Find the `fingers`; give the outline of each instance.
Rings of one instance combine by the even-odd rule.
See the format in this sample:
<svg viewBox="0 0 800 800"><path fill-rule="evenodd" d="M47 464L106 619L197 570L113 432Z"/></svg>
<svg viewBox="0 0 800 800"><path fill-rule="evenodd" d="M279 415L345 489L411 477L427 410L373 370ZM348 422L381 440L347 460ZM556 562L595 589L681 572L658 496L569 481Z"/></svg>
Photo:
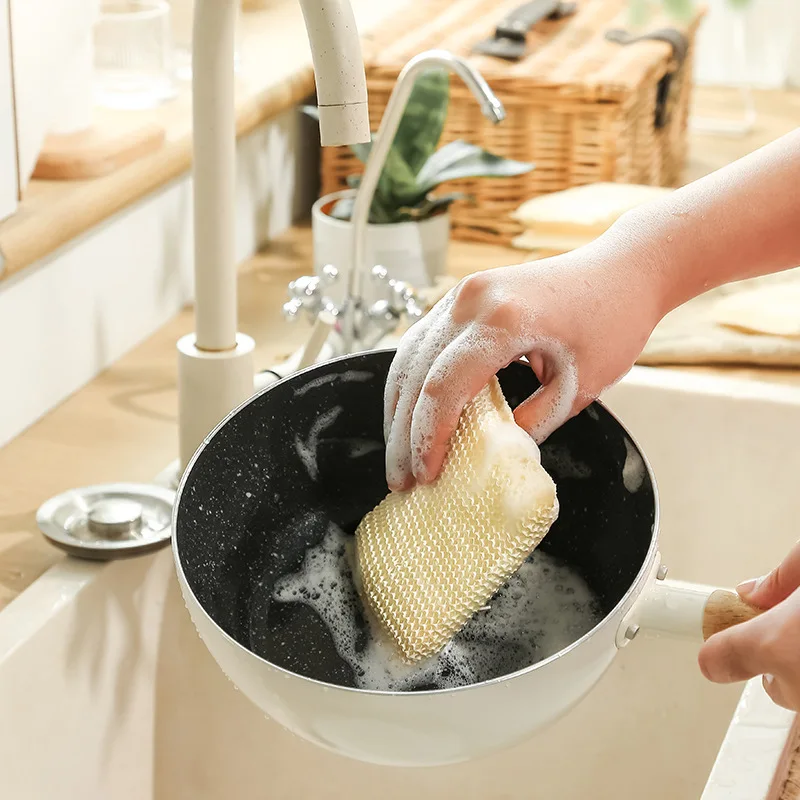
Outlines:
<svg viewBox="0 0 800 800"><path fill-rule="evenodd" d="M407 371L415 353L430 323L430 317L431 311L428 316L424 317L410 328L401 339L389 369L384 394L384 436L386 443L388 441L396 409L399 400L401 388L407 377Z"/></svg>
<svg viewBox="0 0 800 800"><path fill-rule="evenodd" d="M762 578L747 581L737 587L739 594L750 603L760 608L771 608L789 597L800 585L800 542L798 542L780 564L767 575Z"/></svg>
<svg viewBox="0 0 800 800"><path fill-rule="evenodd" d="M732 627L709 638L700 651L698 660L703 676L716 683L744 682L762 674L764 689L777 705L800 711L800 600L800 591L796 593L753 620Z"/></svg>
<svg viewBox="0 0 800 800"><path fill-rule="evenodd" d="M765 691L775 704L790 710L800 710L800 693L794 687L770 674L765 674L762 679L762 684Z"/></svg>
<svg viewBox="0 0 800 800"><path fill-rule="evenodd" d="M517 424L530 434L537 444L541 444L565 419L556 424L553 411L561 391L561 378L557 375L548 383L543 385L530 397L522 403L513 411Z"/></svg>
<svg viewBox="0 0 800 800"><path fill-rule="evenodd" d="M403 491L412 487L414 482L411 454L411 429L413 412L430 367L440 353L455 334L455 330L447 318L447 309L443 308L416 336L402 339L391 369L385 394L385 428L389 428L386 438L386 468L388 485L392 491ZM434 315L435 309L428 313ZM387 417L391 422L386 425Z"/></svg>
<svg viewBox="0 0 800 800"><path fill-rule="evenodd" d="M515 409L514 414L517 424L529 433L539 445L552 433L584 406L588 404L588 399L582 406L577 400L577 374L571 359L555 356L549 352L533 351L528 357L531 364L543 384L534 394Z"/></svg>
<svg viewBox="0 0 800 800"><path fill-rule="evenodd" d="M702 673L706 679L716 683L730 683L748 680L759 675L773 672L775 665L768 648L764 648L764 640L770 629L770 621L766 616L771 612L767 612L761 616L711 636L699 651L698 662Z"/></svg>
<svg viewBox="0 0 800 800"><path fill-rule="evenodd" d="M485 331L480 339L476 339L474 332L468 329L460 334L438 355L426 378L413 413L411 432L411 455L413 476L419 484L429 483L437 477L447 454L448 444L456 428L464 407L483 389L492 377L518 355L510 353L489 331Z"/></svg>

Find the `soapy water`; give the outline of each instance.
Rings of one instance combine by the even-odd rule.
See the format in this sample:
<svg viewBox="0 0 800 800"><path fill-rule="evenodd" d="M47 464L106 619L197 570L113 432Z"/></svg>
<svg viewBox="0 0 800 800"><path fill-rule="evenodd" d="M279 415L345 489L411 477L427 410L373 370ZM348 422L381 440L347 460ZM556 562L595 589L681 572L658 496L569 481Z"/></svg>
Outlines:
<svg viewBox="0 0 800 800"><path fill-rule="evenodd" d="M637 493L644 483L646 470L645 464L639 452L630 440L626 436L625 440L626 456L622 473L623 483L627 491L632 494Z"/></svg>
<svg viewBox="0 0 800 800"><path fill-rule="evenodd" d="M342 406L335 406L318 417L313 424L306 439L295 438L295 450L298 456L312 480L317 480L318 474L317 451L321 435L325 429L331 426L342 412Z"/></svg>
<svg viewBox="0 0 800 800"><path fill-rule="evenodd" d="M279 580L273 591L273 600L282 603L300 603L310 607L323 622L339 655L352 670L356 688L385 691L405 691L455 688L497 678L536 663L561 651L594 627L602 617L596 598L579 574L568 565L537 549L508 582L437 655L412 665L405 663L378 624L366 611L356 589L353 566L355 539L331 524L321 543L307 550L300 570Z"/></svg>
<svg viewBox="0 0 800 800"><path fill-rule="evenodd" d="M294 396L301 396L312 390L332 382L367 382L375 377L372 372L361 370L347 370L347 372L324 375L311 380L295 389Z"/></svg>

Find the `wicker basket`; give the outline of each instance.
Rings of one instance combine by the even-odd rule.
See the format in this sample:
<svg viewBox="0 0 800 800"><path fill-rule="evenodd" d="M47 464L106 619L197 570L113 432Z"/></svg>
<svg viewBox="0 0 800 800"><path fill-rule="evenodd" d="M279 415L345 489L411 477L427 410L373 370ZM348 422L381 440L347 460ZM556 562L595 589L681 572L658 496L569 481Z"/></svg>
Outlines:
<svg viewBox="0 0 800 800"><path fill-rule="evenodd" d="M371 122L376 131L399 71L415 53L440 47L471 59L506 106L507 120L495 126L486 121L473 97L457 77L452 79L450 108L441 144L457 139L467 140L506 157L535 163L535 170L516 178L464 180L442 188L469 192L476 201L452 206L454 238L508 244L522 229L509 213L533 196L599 180L670 186L679 182L687 147L686 129L691 89L691 58L700 12L681 27L671 18L652 19L637 35L664 28L676 28L686 47L682 58L669 42L648 40L623 45L609 40L608 31L626 29L628 0L579 0L575 15L539 23L527 36L528 55L515 63L484 55L470 55L473 44L492 35L499 19L520 5L520 0L417 0L375 32L365 46ZM348 147L322 149L322 194L344 189L347 175L363 169Z"/></svg>

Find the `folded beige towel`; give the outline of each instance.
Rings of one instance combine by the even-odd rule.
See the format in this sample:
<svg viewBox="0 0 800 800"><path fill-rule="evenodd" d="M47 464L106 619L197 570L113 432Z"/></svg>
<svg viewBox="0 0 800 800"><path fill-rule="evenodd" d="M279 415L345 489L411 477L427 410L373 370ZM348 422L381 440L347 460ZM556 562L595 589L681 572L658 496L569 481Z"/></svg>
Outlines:
<svg viewBox="0 0 800 800"><path fill-rule="evenodd" d="M785 367L800 367L800 268L781 273L730 284L708 292L690 301L667 315L654 331L638 361L642 365L743 365Z"/></svg>
<svg viewBox="0 0 800 800"><path fill-rule="evenodd" d="M539 196L526 201L512 214L513 218L521 222L528 231L541 237L576 237L582 240L592 239L604 232L625 212L643 204L662 197L673 191L669 188L645 185L617 183L593 183Z"/></svg>

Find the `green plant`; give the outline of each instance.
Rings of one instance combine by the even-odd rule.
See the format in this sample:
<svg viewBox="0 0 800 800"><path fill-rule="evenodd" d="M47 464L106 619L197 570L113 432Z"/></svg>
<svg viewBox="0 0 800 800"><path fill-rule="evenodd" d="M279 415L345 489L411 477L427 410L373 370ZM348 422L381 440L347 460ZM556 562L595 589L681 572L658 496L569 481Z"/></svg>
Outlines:
<svg viewBox="0 0 800 800"><path fill-rule="evenodd" d="M431 70L420 76L415 83L382 171L371 206L369 219L370 223L390 223L425 219L446 209L455 200L470 198L459 191L434 196L433 191L443 183L458 179L482 177L510 177L526 173L533 169L533 164L506 159L490 153L475 145L459 140L438 148L449 105L449 74L442 70ZM330 213L338 219L349 220L352 210L353 198L343 198L336 203ZM366 162L372 143L352 146L351 150L362 163ZM358 188L361 176L349 175L347 181L350 188ZM304 112L318 120L317 108L306 105Z"/></svg>

